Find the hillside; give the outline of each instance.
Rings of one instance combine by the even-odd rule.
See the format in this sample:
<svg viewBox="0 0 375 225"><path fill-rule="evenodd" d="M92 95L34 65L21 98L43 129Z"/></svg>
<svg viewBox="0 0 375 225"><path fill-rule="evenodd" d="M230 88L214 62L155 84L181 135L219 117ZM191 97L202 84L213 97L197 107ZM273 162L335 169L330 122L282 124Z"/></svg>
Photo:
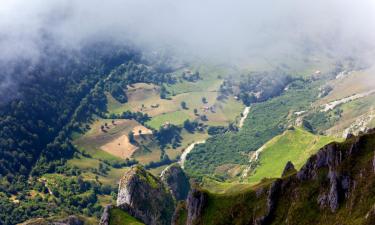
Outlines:
<svg viewBox="0 0 375 225"><path fill-rule="evenodd" d="M375 224L375 84L375 0L344 1L340 0L290 1L205 1L195 0L175 1L155 0L151 1L111 0L52 1L0 0L0 225L215 225L298 225L302 224L363 225Z"/></svg>
<svg viewBox="0 0 375 225"><path fill-rule="evenodd" d="M298 172L294 170L285 171L283 178L265 180L255 186L251 186L236 193L224 194L213 194L205 190L195 190L189 196L185 206L177 210L183 218L188 215L187 220L181 219L177 224L280 224L340 224L344 225L355 224L362 224L367 225L375 223L375 200L373 191L375 187L374 158L375 130L372 130L368 133L356 137L352 137L341 143L332 143L325 146L309 159Z"/></svg>
<svg viewBox="0 0 375 225"><path fill-rule="evenodd" d="M254 153L250 158L250 165L253 169L253 171L248 172L248 183L256 183L265 178L275 178L280 177L284 168L288 161L292 162L296 169L299 170L310 156L316 153L323 146L337 139L327 136L315 135L301 128L295 127L291 127L282 134L275 137L269 141Z"/></svg>
<svg viewBox="0 0 375 225"><path fill-rule="evenodd" d="M168 64L160 66L139 58L139 54L125 48L116 55L111 47L103 58L85 66L77 62L69 67L71 75L61 67L55 67L56 71L68 73L65 80L47 79L54 64L47 61L39 67L46 68L45 76L34 78L47 85L51 85L57 90L64 89L65 96L60 96L50 88L44 90L38 82L30 83L24 90L25 97L11 100L1 108L1 129L13 132L1 132L1 146L6 149L1 160L10 159L1 165L0 194L2 201L0 219L5 224L12 224L32 218L63 218L67 215L79 215L85 220L96 223L105 206L114 203L117 195L117 182L132 165L142 165L155 176L159 176L163 170L179 160L184 151L194 143L201 142L184 155L184 169L197 186L208 188L211 193L233 193L250 189L248 184L255 184L264 179L279 177L286 162L292 161L298 170L308 157L325 144L338 138L344 130L351 126L350 130L358 131L357 124L366 129L371 126L373 95L347 102L331 110L321 111L326 96L321 96L322 88L327 82L332 84L332 93L343 92L342 84L334 85L336 70L332 65L327 72L318 74L293 74L274 66L267 71L247 71L240 68L202 62L182 65ZM265 150L256 161L251 161L257 149L261 149ZM363 126L361 121L353 123L363 115L368 123ZM95 59L88 53L88 62ZM46 112L50 111L51 119L47 119ZM293 126L306 129L287 129ZM69 60L63 55L56 58ZM82 71L82 76L72 76ZM96 71L92 75L83 72ZM339 79L350 79L349 75ZM343 81L346 86L351 82ZM111 64L107 60L114 60Z"/></svg>

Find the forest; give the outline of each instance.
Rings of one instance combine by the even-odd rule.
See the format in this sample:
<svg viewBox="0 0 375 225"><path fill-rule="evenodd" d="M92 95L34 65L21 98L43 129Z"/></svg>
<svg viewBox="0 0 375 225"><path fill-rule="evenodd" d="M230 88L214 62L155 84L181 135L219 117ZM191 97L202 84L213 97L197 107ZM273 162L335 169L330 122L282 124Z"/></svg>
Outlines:
<svg viewBox="0 0 375 225"><path fill-rule="evenodd" d="M143 82L159 84L164 83L173 83L174 79L168 73L160 72L163 67L159 62L157 69L145 65L148 61L141 58L139 53L128 46L119 47L107 43L106 45L90 45L78 52L63 51L57 48L47 49L43 57L35 66L28 68L27 73L24 80L18 84L16 95L0 106L0 164L1 210L0 221L10 224L21 222L29 217L44 216L57 211L69 213L79 212L89 216L100 216L101 206L97 204L97 194L104 193L109 194L107 189L99 183L88 183L79 178L79 170L66 166L66 160L72 157L77 151L71 142L73 133L80 133L87 130L87 125L95 115L104 118L119 118L134 119L142 123L146 122L149 118L147 114L126 112L120 115L107 115L106 110L107 99L105 93L109 93L120 102L127 102L127 97L122 88L137 82ZM54 198L48 197L49 193L45 193L46 186L39 181L28 182L30 176L37 177L47 173L56 173L73 177L69 179L60 179L65 195L58 190L53 190ZM39 189L47 196L21 201L20 205L15 204L8 199L14 194L25 193L34 189ZM117 166L128 166L136 162L129 161ZM56 207L49 207L52 198ZM79 184L75 184L74 176L78 177ZM160 138L161 143L168 141ZM68 197L75 195L77 199ZM74 185L80 185L77 190Z"/></svg>

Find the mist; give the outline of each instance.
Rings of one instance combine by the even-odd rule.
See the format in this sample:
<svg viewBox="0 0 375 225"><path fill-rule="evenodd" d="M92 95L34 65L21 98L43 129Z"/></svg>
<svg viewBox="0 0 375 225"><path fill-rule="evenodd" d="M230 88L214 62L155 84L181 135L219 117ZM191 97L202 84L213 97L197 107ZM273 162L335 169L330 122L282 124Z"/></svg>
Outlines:
<svg viewBox="0 0 375 225"><path fill-rule="evenodd" d="M2 0L0 4L0 62L4 64L17 60L25 60L37 61L43 52L41 45L47 36L64 49L79 49L86 44L103 40L123 44L131 44L145 51L153 51L163 49L171 49L180 57L195 57L230 62L257 57L272 58L295 52L323 51L328 49L336 55L360 55L373 49L375 42L375 2L371 0L316 0L312 1L290 0L279 1L275 0L220 0L189 0L185 1L177 0L109 0L105 1L95 0L32 0ZM0 89L13 83L12 78L0 71Z"/></svg>

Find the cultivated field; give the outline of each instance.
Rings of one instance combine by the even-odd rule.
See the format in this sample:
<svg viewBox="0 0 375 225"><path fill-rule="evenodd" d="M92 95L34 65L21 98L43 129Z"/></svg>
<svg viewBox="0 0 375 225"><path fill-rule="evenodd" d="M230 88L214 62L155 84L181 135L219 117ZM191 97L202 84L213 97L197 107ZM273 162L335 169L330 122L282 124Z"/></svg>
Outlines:
<svg viewBox="0 0 375 225"><path fill-rule="evenodd" d="M91 126L90 130L78 139L73 142L79 149L84 151L88 153L93 157L98 159L115 160L130 158L134 152L138 147L129 142L127 134L135 128L139 130L141 126L137 121L131 120L118 119L116 120L102 119L100 120L96 120ZM146 133L147 128L143 128Z"/></svg>

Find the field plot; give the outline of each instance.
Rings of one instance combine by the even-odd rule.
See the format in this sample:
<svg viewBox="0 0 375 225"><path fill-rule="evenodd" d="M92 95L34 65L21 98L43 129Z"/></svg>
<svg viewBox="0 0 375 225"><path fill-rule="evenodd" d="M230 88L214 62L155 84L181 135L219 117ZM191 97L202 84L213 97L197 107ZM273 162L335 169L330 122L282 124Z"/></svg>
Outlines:
<svg viewBox="0 0 375 225"><path fill-rule="evenodd" d="M104 120L98 120L93 123L89 131L78 139L73 142L79 149L83 150L91 155L95 158L102 159L112 160L119 159L123 159L130 158L134 152L138 147L130 143L127 134L135 128L140 129L141 125L137 122L133 120L112 120L106 119ZM146 133L147 128L143 128Z"/></svg>
<svg viewBox="0 0 375 225"><path fill-rule="evenodd" d="M110 154L118 157L123 159L130 158L137 149L138 147L130 143L127 134L125 134L115 139L110 142L105 144L100 147L101 149Z"/></svg>

